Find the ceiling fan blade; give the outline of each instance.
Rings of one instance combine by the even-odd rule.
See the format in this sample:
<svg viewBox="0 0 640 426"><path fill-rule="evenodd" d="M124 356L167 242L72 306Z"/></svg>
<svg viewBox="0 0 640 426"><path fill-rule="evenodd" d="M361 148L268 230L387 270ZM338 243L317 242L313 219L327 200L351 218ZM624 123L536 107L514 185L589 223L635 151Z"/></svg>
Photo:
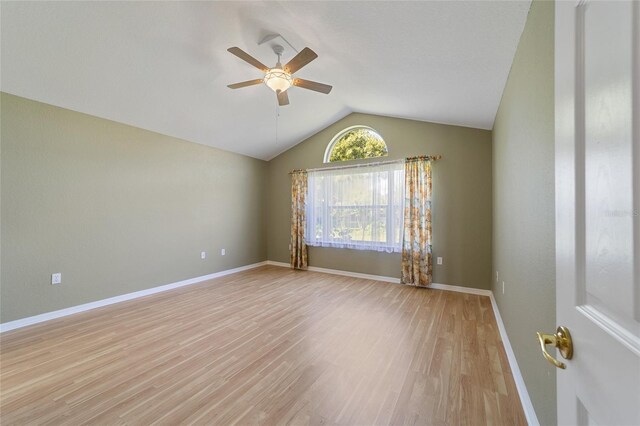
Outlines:
<svg viewBox="0 0 640 426"><path fill-rule="evenodd" d="M284 66L284 70L291 75L318 57L318 55L312 50L308 48L305 48L300 52Z"/></svg>
<svg viewBox="0 0 640 426"><path fill-rule="evenodd" d="M299 87L327 94L332 90L332 86L308 80L298 78L294 78L293 85Z"/></svg>
<svg viewBox="0 0 640 426"><path fill-rule="evenodd" d="M226 50L243 60L257 68L265 72L266 72L270 69L268 67L241 49L237 47L232 47Z"/></svg>
<svg viewBox="0 0 640 426"><path fill-rule="evenodd" d="M289 100L288 96L287 91L279 91L277 94L278 104L281 106L289 105Z"/></svg>
<svg viewBox="0 0 640 426"><path fill-rule="evenodd" d="M236 89L240 88L259 84L263 82L263 79L254 79L256 80L251 80L237 83L226 86L232 89Z"/></svg>

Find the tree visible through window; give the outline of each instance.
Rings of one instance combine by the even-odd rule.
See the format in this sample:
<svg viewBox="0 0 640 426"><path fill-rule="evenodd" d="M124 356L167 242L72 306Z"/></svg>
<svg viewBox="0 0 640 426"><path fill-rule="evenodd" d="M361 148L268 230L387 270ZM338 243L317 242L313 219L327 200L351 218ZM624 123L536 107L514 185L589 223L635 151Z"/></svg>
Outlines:
<svg viewBox="0 0 640 426"><path fill-rule="evenodd" d="M336 162L350 160L372 158L387 156L387 147L381 136L374 130L368 127L362 126L355 126L346 129L336 135L329 145L329 155L325 157L325 162Z"/></svg>

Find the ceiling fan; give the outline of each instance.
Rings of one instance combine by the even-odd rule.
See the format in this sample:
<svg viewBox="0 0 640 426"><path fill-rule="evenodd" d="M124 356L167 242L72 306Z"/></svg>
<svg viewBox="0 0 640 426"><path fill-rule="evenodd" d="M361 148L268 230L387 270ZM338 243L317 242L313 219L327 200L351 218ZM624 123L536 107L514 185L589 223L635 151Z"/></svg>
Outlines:
<svg viewBox="0 0 640 426"><path fill-rule="evenodd" d="M251 80L228 85L229 88L235 89L264 83L276 93L278 102L280 106L288 105L289 101L287 91L291 86L295 86L327 94L332 90L332 86L308 80L292 77L294 73L315 59L318 55L311 49L305 48L301 51L283 67L280 62L280 58L284 49L281 45L276 45L272 47L278 58L277 63L271 69L244 51L237 47L232 47L226 50L264 72L265 76L259 79Z"/></svg>

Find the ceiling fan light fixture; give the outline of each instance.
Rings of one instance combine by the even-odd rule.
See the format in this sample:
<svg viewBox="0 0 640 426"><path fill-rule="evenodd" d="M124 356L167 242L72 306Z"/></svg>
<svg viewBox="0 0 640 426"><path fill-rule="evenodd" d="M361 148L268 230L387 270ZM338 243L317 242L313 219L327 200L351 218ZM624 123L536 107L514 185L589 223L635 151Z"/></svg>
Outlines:
<svg viewBox="0 0 640 426"><path fill-rule="evenodd" d="M271 68L266 74L263 80L266 85L270 88L276 93L285 91L293 85L293 79L291 75L283 70L279 68Z"/></svg>

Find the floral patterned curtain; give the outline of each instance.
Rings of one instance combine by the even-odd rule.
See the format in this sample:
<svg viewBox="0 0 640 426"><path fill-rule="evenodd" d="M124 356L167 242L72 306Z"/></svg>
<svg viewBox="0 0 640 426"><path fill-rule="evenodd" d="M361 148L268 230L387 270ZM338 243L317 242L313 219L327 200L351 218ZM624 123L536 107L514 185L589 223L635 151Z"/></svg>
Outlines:
<svg viewBox="0 0 640 426"><path fill-rule="evenodd" d="M426 287L431 284L432 276L431 215L431 198L432 186L430 157L412 157L405 160L405 196L404 219L404 235L402 247L402 267L401 282L407 284L419 287Z"/></svg>
<svg viewBox="0 0 640 426"><path fill-rule="evenodd" d="M291 172L292 185L291 188L291 225L290 264L292 268L306 270L308 266L307 253L307 248L304 235L306 226L306 218L305 203L307 192L307 172L303 170L295 170Z"/></svg>

